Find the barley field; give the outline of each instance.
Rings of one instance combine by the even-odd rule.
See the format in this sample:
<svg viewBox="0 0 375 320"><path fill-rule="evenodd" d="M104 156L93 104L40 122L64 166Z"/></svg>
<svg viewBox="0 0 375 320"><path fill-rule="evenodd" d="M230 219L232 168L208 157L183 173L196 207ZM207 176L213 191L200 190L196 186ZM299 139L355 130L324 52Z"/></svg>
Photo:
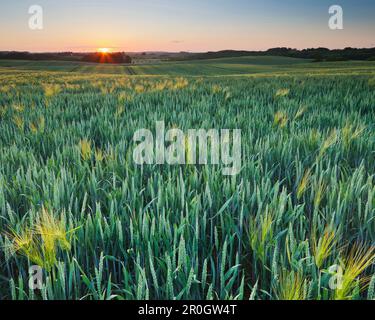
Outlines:
<svg viewBox="0 0 375 320"><path fill-rule="evenodd" d="M68 71L64 62L59 68L40 63L1 63L0 72L0 299L32 300L75 299L138 299L317 300L342 300L375 299L375 63L333 63L321 64L253 62L247 61L190 62L131 67L119 66L73 66ZM242 169L240 175L223 177L220 166L169 165L136 165L133 160L133 133L140 128L154 130L155 122L163 119L169 128L185 129L242 129ZM43 267L43 284L40 291L29 288L29 266Z"/></svg>

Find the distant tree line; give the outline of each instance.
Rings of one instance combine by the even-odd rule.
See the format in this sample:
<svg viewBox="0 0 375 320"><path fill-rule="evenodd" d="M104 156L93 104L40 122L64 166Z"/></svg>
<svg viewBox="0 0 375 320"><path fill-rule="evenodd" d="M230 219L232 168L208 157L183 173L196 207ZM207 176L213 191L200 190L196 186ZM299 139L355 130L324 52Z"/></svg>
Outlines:
<svg viewBox="0 0 375 320"><path fill-rule="evenodd" d="M4 52L0 52L0 59L26 60L79 60L79 58L80 54L70 52L48 53L32 53L28 52L8 51L2 51Z"/></svg>
<svg viewBox="0 0 375 320"><path fill-rule="evenodd" d="M128 64L132 62L132 61L131 57L122 52L112 53L102 53L98 52L100 53L91 53L84 56L83 55L82 61L96 63L108 63L119 64L126 63Z"/></svg>
<svg viewBox="0 0 375 320"><path fill-rule="evenodd" d="M112 63L116 64L125 63L131 63L132 61L131 57L122 52L114 53L76 53L70 52L48 53L34 53L26 52L8 51L6 52L0 52L0 59L25 60L41 61L42 60L55 60L59 61L63 60L68 61L83 61L97 63Z"/></svg>
<svg viewBox="0 0 375 320"><path fill-rule="evenodd" d="M245 51L227 50L215 52L197 53L190 53L186 52L176 53L171 53L165 52L161 53L147 53L150 58L162 58L166 60L185 60L208 59L248 56L280 56L306 59L310 59L314 61L334 61L357 60L367 60L375 61L375 48L353 48L349 47L344 49L337 49L331 50L327 48L312 48L300 50L291 48L280 47L270 49L266 51ZM134 53L131 56L123 52L111 53L75 53L71 52L49 53L36 53L8 51L10 52L0 52L0 59L31 60L55 60L78 61L83 61L97 63L132 63L132 57L146 57L146 53L138 54Z"/></svg>
<svg viewBox="0 0 375 320"><path fill-rule="evenodd" d="M292 57L299 58L308 59L312 59L318 61L334 61L357 60L375 60L375 48L371 48L361 49L348 47L344 49L338 49L332 50L325 48L315 48L299 50L288 48L275 48L267 50L267 54L272 55Z"/></svg>
<svg viewBox="0 0 375 320"><path fill-rule="evenodd" d="M291 48L281 47L277 48L273 48L266 51L243 51L227 50L215 52L188 54L181 58L183 60L190 59L188 60L199 59L210 59L230 57L253 56L280 56L307 59L311 59L315 61L334 61L357 60L375 60L375 48L367 48L363 49L353 48L337 49L331 50L327 48L313 48L300 50Z"/></svg>

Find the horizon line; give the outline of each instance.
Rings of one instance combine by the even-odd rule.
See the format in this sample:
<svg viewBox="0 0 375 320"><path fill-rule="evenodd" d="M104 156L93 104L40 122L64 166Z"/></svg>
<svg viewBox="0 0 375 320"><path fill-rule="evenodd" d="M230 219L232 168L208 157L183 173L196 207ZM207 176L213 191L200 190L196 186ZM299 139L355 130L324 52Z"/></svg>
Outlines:
<svg viewBox="0 0 375 320"><path fill-rule="evenodd" d="M248 52L266 52L272 49L277 49L284 48L288 49L301 51L305 50L322 49L327 49L331 51L339 50L352 49L360 49L364 50L369 49L375 49L375 43L374 46L368 47L354 47L348 46L337 48L330 48L322 46L314 47L308 47L300 49L298 48L283 46L271 47L267 49L260 50L238 49L229 49L209 50L197 51L183 50L177 51L155 50L151 50L129 51L125 50L113 51L111 53L121 52L128 53L188 53L199 53L220 52L225 51ZM66 50L50 51L41 51L19 50L0 50L0 52L17 52L38 54L47 53L89 53L98 52L97 50L79 51ZM114 47L108 47L112 49Z"/></svg>

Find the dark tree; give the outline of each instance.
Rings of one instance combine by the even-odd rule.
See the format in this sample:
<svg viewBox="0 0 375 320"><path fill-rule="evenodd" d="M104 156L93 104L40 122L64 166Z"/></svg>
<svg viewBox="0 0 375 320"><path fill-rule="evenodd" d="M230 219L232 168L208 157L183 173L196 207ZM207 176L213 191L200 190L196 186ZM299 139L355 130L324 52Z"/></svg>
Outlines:
<svg viewBox="0 0 375 320"><path fill-rule="evenodd" d="M96 63L122 64L125 63L130 64L132 61L131 57L122 52L112 53L104 53L98 52L96 53L92 53L85 55L82 59L82 61Z"/></svg>

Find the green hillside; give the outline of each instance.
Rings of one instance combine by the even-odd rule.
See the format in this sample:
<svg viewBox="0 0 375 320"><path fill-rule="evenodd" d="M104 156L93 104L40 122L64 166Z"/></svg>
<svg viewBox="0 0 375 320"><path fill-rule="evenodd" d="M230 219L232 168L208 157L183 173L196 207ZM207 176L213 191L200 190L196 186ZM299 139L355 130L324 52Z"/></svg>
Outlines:
<svg viewBox="0 0 375 320"><path fill-rule="evenodd" d="M29 61L7 60L0 60L0 67L14 68L24 70L66 71L71 72L96 73L122 74L155 75L214 75L243 74L265 72L270 71L270 67L281 67L309 63L309 60L280 57L240 57L236 58L226 58L205 60L174 62L162 62L153 64L125 65L100 65L81 62L63 61Z"/></svg>
<svg viewBox="0 0 375 320"><path fill-rule="evenodd" d="M120 65L96 64L80 62L60 61L31 61L9 60L0 60L0 68L7 70L24 70L53 71L87 73L110 74L141 75L160 75L183 76L211 76L234 75L246 75L278 73L283 74L300 73L304 74L309 73L340 73L353 73L357 74L374 72L375 62L356 61L313 63L309 60L281 57L275 57L262 56L258 57L247 57L229 58L176 62L162 62L150 64Z"/></svg>

